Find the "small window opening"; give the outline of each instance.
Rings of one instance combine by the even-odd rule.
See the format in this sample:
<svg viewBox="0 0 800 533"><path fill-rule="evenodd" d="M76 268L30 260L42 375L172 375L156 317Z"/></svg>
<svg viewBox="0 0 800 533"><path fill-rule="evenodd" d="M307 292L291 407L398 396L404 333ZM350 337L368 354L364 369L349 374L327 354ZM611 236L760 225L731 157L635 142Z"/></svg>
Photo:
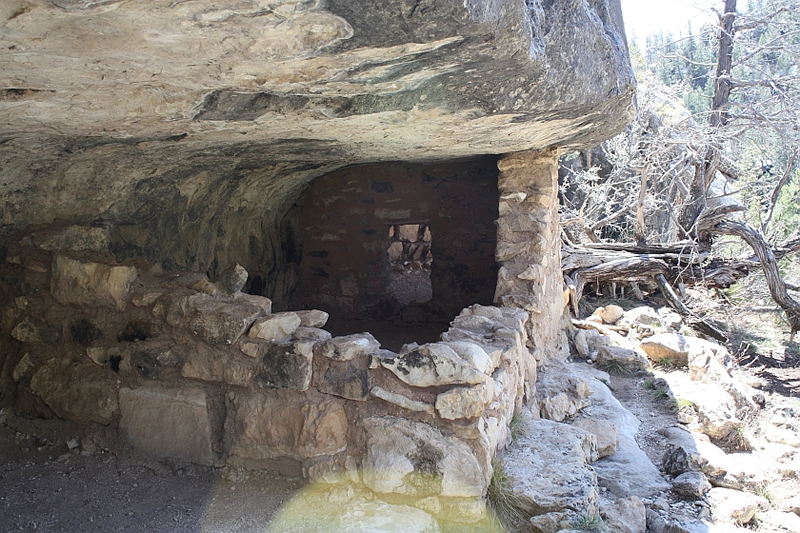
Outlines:
<svg viewBox="0 0 800 533"><path fill-rule="evenodd" d="M431 251L432 235L428 224L396 224L388 227L389 241L388 253L391 276L390 293L398 302L405 306L413 302L422 303L429 302L433 297L431 281L431 268L433 259Z"/></svg>

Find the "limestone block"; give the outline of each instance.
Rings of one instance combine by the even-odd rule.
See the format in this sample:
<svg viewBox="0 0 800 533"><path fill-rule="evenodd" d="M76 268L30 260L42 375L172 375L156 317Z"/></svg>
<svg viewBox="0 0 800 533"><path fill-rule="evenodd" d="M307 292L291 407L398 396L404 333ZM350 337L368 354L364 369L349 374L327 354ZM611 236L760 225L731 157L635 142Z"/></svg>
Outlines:
<svg viewBox="0 0 800 533"><path fill-rule="evenodd" d="M302 461L306 459L339 453L346 449L347 441L348 421L343 401L329 397L292 391L278 390L255 393L236 393L232 399L233 408L229 410L231 421L225 425L229 434L226 438L231 444L230 454L244 460L260 460L287 457Z"/></svg>
<svg viewBox="0 0 800 533"><path fill-rule="evenodd" d="M486 381L488 377L458 356L455 351L444 343L434 343L420 346L406 353L400 354L395 357L381 359L381 365L391 371L402 381L409 385L420 387L451 385L476 384Z"/></svg>
<svg viewBox="0 0 800 533"><path fill-rule="evenodd" d="M221 383L243 387L248 387L252 382L256 368L256 363L251 358L243 356L234 351L224 351L201 343L199 343L191 347L184 349L184 362L180 372L184 378Z"/></svg>
<svg viewBox="0 0 800 533"><path fill-rule="evenodd" d="M639 306L626 311L617 323L618 326L631 329L635 329L641 326L657 327L662 324L662 320L658 313L652 308L648 306Z"/></svg>
<svg viewBox="0 0 800 533"><path fill-rule="evenodd" d="M800 516L800 495L796 495L786 499L780 503L780 510L789 513L793 513Z"/></svg>
<svg viewBox="0 0 800 533"><path fill-rule="evenodd" d="M619 448L619 433L615 425L609 421L590 418L579 418L573 422L573 425L587 431L595 436L597 443L598 454L599 458L610 456L615 454Z"/></svg>
<svg viewBox="0 0 800 533"><path fill-rule="evenodd" d="M242 303L256 307L261 309L264 316L270 315L272 312L272 301L268 298L263 296L244 293L239 292L234 295L234 301Z"/></svg>
<svg viewBox="0 0 800 533"><path fill-rule="evenodd" d="M166 367L176 367L180 362L180 357L172 348L171 343L155 342L146 342L142 343L136 343L133 354L133 363L136 370L143 378L157 378ZM115 347L110 347L100 360L105 359L103 364L109 360L113 352Z"/></svg>
<svg viewBox="0 0 800 533"><path fill-rule="evenodd" d="M694 499L699 499L703 497L707 491L711 489L711 485L706 478L701 472L685 472L676 477L673 481L673 485L672 490L677 494Z"/></svg>
<svg viewBox="0 0 800 533"><path fill-rule="evenodd" d="M625 311L619 306L611 304L607 306L596 309L593 314L595 316L599 316L605 324L614 324L621 319Z"/></svg>
<svg viewBox="0 0 800 533"><path fill-rule="evenodd" d="M90 362L74 363L68 359L55 358L50 360L33 375L30 386L34 393L44 400L57 416L79 424L94 422L109 425L118 406L117 391L117 381L112 373Z"/></svg>
<svg viewBox="0 0 800 533"><path fill-rule="evenodd" d="M748 493L726 488L715 487L708 491L707 497L712 509L712 516L716 522L725 522L739 524L745 524L751 521L757 511L767 511L769 508L769 502L763 497Z"/></svg>
<svg viewBox="0 0 800 533"><path fill-rule="evenodd" d="M429 403L413 400L401 394L388 391L379 386L375 385L370 391L371 394L376 397L405 409L418 412L423 412L433 416L434 413L434 406Z"/></svg>
<svg viewBox="0 0 800 533"><path fill-rule="evenodd" d="M60 342L62 334L60 326L47 323L35 317L27 316L18 324L12 330L11 335L20 342L42 344L52 344Z"/></svg>
<svg viewBox="0 0 800 533"><path fill-rule="evenodd" d="M189 286L190 289L207 294L213 296L218 296L220 293L219 289L204 276Z"/></svg>
<svg viewBox="0 0 800 533"><path fill-rule="evenodd" d="M422 497L426 496L483 497L488 484L488 479L471 449L465 442L442 434L430 425L394 417L370 417L363 419L362 424L366 433L366 454L363 461L363 481L370 489L380 493L391 493Z"/></svg>
<svg viewBox="0 0 800 533"><path fill-rule="evenodd" d="M299 350L295 343L262 343L263 356L260 367L256 376L256 382L264 389L291 389L301 391L307 390L311 383L313 354L309 351Z"/></svg>
<svg viewBox="0 0 800 533"><path fill-rule="evenodd" d="M42 234L34 234L33 239L35 244L42 249L49 251L65 251L63 250L102 252L108 248L109 234L107 228L79 226L74 225L59 230L46 232Z"/></svg>
<svg viewBox="0 0 800 533"><path fill-rule="evenodd" d="M321 375L316 384L317 389L321 392L356 401L366 401L370 392L370 378L368 370L368 358L359 358L349 361L328 361L323 370L320 371ZM357 363L363 361L363 366Z"/></svg>
<svg viewBox="0 0 800 533"><path fill-rule="evenodd" d="M634 496L623 499L619 499L612 503L600 505L600 514L607 526L609 531L615 533L645 533L647 528L646 509L642 501Z"/></svg>
<svg viewBox="0 0 800 533"><path fill-rule="evenodd" d="M244 286L248 278L248 272L240 265L235 263L223 271L219 276L215 282L215 285L224 293L231 295L240 292Z"/></svg>
<svg viewBox="0 0 800 533"><path fill-rule="evenodd" d="M482 347L475 343L464 341L444 342L449 347L462 359L478 370L486 374L490 374L495 369L495 365L492 359Z"/></svg>
<svg viewBox="0 0 800 533"><path fill-rule="evenodd" d="M689 346L684 336L676 333L665 333L648 337L639 344L639 346L653 362L662 362L666 359L672 366L687 366L690 347Z"/></svg>
<svg viewBox="0 0 800 533"><path fill-rule="evenodd" d="M268 315L267 317L257 320L252 326L248 334L251 339L261 339L273 342L283 343L289 341L294 333L301 323L300 317L295 312L284 312Z"/></svg>
<svg viewBox="0 0 800 533"><path fill-rule="evenodd" d="M180 459L204 465L214 465L214 456L211 445L214 439L209 418L206 392L198 387L167 388L151 382L135 389L126 388L120 389L120 430L130 443L139 451L154 457Z"/></svg>
<svg viewBox="0 0 800 533"><path fill-rule="evenodd" d="M579 428L542 419L534 419L523 411L520 426L520 435L501 460L512 491L521 507L531 515L542 515L566 512L576 517L584 515L596 516L598 512L597 478L593 469L587 464L590 457L596 454L596 442L594 436Z"/></svg>
<svg viewBox="0 0 800 533"><path fill-rule="evenodd" d="M294 312L301 318L301 327L318 328L323 328L329 319L329 313L319 310L302 310Z"/></svg>
<svg viewBox="0 0 800 533"><path fill-rule="evenodd" d="M488 403L494 395L494 381L489 380L472 387L455 387L437 396L435 407L441 417L447 419L452 420L464 418L476 418L482 415Z"/></svg>
<svg viewBox="0 0 800 533"><path fill-rule="evenodd" d="M575 374L563 363L554 361L544 369L540 369L538 381L536 385L536 401L542 417L551 420L559 422L570 416L574 415L590 404L589 398L593 393L587 382Z"/></svg>
<svg viewBox="0 0 800 533"><path fill-rule="evenodd" d="M319 344L314 348L315 354L326 357L335 361L349 361L360 356L367 356L378 353L380 348L380 344L370 333L361 333L345 336L335 337L324 343Z"/></svg>
<svg viewBox="0 0 800 533"><path fill-rule="evenodd" d="M130 288L137 277L136 267L129 266L113 266L97 263L77 261L57 254L53 259L51 270L51 293L58 302L64 305L81 305L111 307L121 311L125 309Z"/></svg>
<svg viewBox="0 0 800 533"><path fill-rule="evenodd" d="M325 330L314 327L299 326L293 335L293 340L300 342L308 342L312 343L325 342L332 339L331 333Z"/></svg>
<svg viewBox="0 0 800 533"><path fill-rule="evenodd" d="M211 344L230 346L238 340L261 314L262 310L254 306L219 300L202 293L189 297L186 303L187 315L180 323Z"/></svg>

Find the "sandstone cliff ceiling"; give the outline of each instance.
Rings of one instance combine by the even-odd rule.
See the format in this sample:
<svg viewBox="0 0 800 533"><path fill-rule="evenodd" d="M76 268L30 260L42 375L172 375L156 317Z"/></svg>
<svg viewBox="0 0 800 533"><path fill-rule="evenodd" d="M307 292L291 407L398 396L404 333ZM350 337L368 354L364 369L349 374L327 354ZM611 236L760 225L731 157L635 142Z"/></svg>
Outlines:
<svg viewBox="0 0 800 533"><path fill-rule="evenodd" d="M631 117L635 82L629 62L618 0L235 0L226 3L203 0L4 0L0 10L0 240L31 225L57 221L113 227L117 252L139 253L186 268L209 268L212 258L224 262L280 239L279 232L267 235L311 180L337 167L372 161L431 161L557 146L591 146L621 130Z"/></svg>

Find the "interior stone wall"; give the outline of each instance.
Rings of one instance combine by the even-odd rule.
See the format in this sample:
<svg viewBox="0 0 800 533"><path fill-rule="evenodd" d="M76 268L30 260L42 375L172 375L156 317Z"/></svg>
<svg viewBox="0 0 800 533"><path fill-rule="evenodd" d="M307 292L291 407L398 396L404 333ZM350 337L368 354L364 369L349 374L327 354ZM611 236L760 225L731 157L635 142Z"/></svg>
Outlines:
<svg viewBox="0 0 800 533"><path fill-rule="evenodd" d="M397 312L399 303L391 301L389 290L391 278L388 259L389 229L393 224L427 223L432 233L432 261L431 280L433 298L427 307L435 314L448 321L463 308L475 303L490 305L493 299L497 272L494 256L496 236L494 221L498 218L497 158L492 156L464 162L431 165L396 163L368 165L338 170L315 180L300 201L297 211L302 252L298 285L291 302L291 308L321 308L338 317L375 319L388 317Z"/></svg>

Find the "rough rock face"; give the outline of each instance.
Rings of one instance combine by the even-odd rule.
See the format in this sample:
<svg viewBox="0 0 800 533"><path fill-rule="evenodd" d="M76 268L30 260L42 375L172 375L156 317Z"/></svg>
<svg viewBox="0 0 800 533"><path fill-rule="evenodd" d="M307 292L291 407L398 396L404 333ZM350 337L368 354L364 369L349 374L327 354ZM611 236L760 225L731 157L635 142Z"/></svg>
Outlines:
<svg viewBox="0 0 800 533"><path fill-rule="evenodd" d="M634 83L617 0L570 2L454 0L421 2L245 0L228 5L204 0L162 3L8 0L0 13L0 116L4 180L0 187L3 238L28 226L62 219L109 229L108 242L118 257L146 256L171 269L184 268L215 273L237 261L273 289L280 285L288 250L266 244L286 229L285 212L312 179L339 166L367 161L445 159L560 146L593 146L622 128L630 117Z"/></svg>

